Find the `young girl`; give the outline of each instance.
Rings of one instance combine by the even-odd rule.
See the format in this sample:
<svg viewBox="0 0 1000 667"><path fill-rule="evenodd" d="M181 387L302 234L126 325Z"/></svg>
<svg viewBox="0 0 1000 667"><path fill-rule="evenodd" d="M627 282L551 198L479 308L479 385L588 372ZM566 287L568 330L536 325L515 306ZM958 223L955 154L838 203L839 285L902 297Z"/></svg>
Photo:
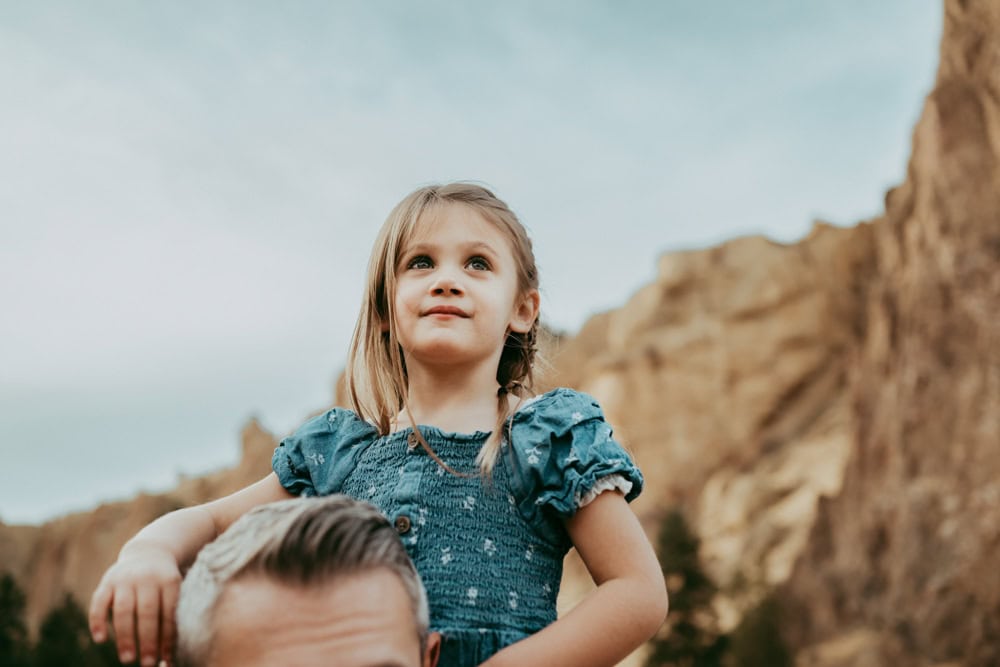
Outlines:
<svg viewBox="0 0 1000 667"><path fill-rule="evenodd" d="M395 207L381 230L370 258L368 284L348 360L348 383L353 411L336 408L307 422L277 447L270 476L226 498L162 516L129 540L93 595L89 619L95 640L104 641L111 611L121 660L151 665L171 655L174 610L181 573L201 548L252 506L289 497L342 493L374 503L393 521L429 592L432 629L442 634L441 666L613 665L654 634L667 613L664 580L652 549L627 503L641 490L642 476L615 440L598 404L589 396L565 388L531 397L539 302L537 272L528 235L505 203L481 186L461 183L418 189ZM556 620L556 601L565 553L575 546L598 588L563 618Z"/></svg>

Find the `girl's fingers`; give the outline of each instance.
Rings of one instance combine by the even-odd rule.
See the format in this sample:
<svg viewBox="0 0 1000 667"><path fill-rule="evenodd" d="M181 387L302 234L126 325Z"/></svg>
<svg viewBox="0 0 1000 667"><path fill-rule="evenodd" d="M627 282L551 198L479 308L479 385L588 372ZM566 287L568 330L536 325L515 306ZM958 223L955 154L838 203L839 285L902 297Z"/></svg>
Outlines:
<svg viewBox="0 0 1000 667"><path fill-rule="evenodd" d="M102 580L92 597L89 612L89 624L91 633L94 641L99 643L105 641L108 635L107 624L107 620L109 609L111 602L111 588Z"/></svg>
<svg viewBox="0 0 1000 667"><path fill-rule="evenodd" d="M119 657L121 663L129 663L135 660L136 656L135 633L135 591L129 586L120 586L115 589L113 596L112 613Z"/></svg>
<svg viewBox="0 0 1000 667"><path fill-rule="evenodd" d="M161 643L159 656L168 664L172 664L173 648L176 631L175 613L179 594L179 586L175 584L171 586L164 586L161 590L161 622L160 633Z"/></svg>
<svg viewBox="0 0 1000 667"><path fill-rule="evenodd" d="M160 647L159 635L160 619L160 594L157 586L146 584L137 589L136 612L140 662L143 667L154 667L157 662L157 653Z"/></svg>

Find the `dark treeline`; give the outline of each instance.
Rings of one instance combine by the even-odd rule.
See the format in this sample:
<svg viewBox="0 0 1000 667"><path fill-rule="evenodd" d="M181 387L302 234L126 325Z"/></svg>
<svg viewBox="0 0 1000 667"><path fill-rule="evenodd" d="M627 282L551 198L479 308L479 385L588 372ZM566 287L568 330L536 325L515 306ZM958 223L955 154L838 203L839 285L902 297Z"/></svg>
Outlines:
<svg viewBox="0 0 1000 667"><path fill-rule="evenodd" d="M108 667L120 665L112 644L96 645L91 641L85 613L71 596L67 594L62 603L47 614L39 630L37 640L33 642L29 638L24 618L25 606L25 595L11 575L5 574L0 580L0 667Z"/></svg>
<svg viewBox="0 0 1000 667"><path fill-rule="evenodd" d="M718 589L701 567L699 556L699 540L689 527L680 510L670 510L662 521L656 547L670 598L667 620L658 635L651 643L651 651L646 663L646 667L791 667L793 660L781 637L780 624L780 608L772 597L764 597L760 603L745 614L740 624L731 633L724 633L718 628L712 600Z"/></svg>

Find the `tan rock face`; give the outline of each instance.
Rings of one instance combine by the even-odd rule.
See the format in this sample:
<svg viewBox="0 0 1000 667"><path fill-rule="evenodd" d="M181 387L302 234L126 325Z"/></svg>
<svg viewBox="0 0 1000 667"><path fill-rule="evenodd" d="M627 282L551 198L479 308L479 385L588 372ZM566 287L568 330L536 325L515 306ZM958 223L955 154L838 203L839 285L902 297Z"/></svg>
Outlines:
<svg viewBox="0 0 1000 667"><path fill-rule="evenodd" d="M736 625L746 609L759 600L764 593L787 580L797 559L803 551L815 520L819 498L839 494L852 441L847 400L834 397L828 409L804 432L773 451L766 453L749 468L723 466L708 479L699 496L695 527L702 539L701 554L703 565L723 590L716 603L721 628L728 631Z"/></svg>
<svg viewBox="0 0 1000 667"><path fill-rule="evenodd" d="M947 3L939 73L916 130L907 182L888 196L886 220L876 228L877 276L867 300L868 325L852 388L858 427L857 441L841 495L824 506L805 557L799 563L788 589L799 608L798 641L829 638L853 623L881 632L887 645L900 645L908 656L894 665L952 661L965 665L1000 665L1000 581L996 567L1000 536L1000 87L1000 4L987 0Z"/></svg>
<svg viewBox="0 0 1000 667"><path fill-rule="evenodd" d="M735 470L800 440L844 391L850 350L855 348L864 323L858 295L873 269L871 225L846 230L820 225L800 244L785 246L759 238L743 238L709 250L666 255L661 259L658 281L642 289L620 310L598 316L567 344L557 358L555 382L580 388L598 397L622 440L634 451L650 483L639 508L661 507L672 502L695 499L709 476L723 463Z"/></svg>

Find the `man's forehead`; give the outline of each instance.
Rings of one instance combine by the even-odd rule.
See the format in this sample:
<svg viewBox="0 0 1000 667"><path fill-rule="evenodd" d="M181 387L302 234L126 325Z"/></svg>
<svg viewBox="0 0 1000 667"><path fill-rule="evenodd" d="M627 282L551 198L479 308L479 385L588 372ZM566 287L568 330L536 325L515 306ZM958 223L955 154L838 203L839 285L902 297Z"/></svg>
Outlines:
<svg viewBox="0 0 1000 667"><path fill-rule="evenodd" d="M320 585L306 588L278 583L259 576L241 578L227 587L213 614L214 640L209 663L210 667L333 667L415 667L421 664L420 639L409 598L397 575L387 570L381 569L336 578Z"/></svg>

